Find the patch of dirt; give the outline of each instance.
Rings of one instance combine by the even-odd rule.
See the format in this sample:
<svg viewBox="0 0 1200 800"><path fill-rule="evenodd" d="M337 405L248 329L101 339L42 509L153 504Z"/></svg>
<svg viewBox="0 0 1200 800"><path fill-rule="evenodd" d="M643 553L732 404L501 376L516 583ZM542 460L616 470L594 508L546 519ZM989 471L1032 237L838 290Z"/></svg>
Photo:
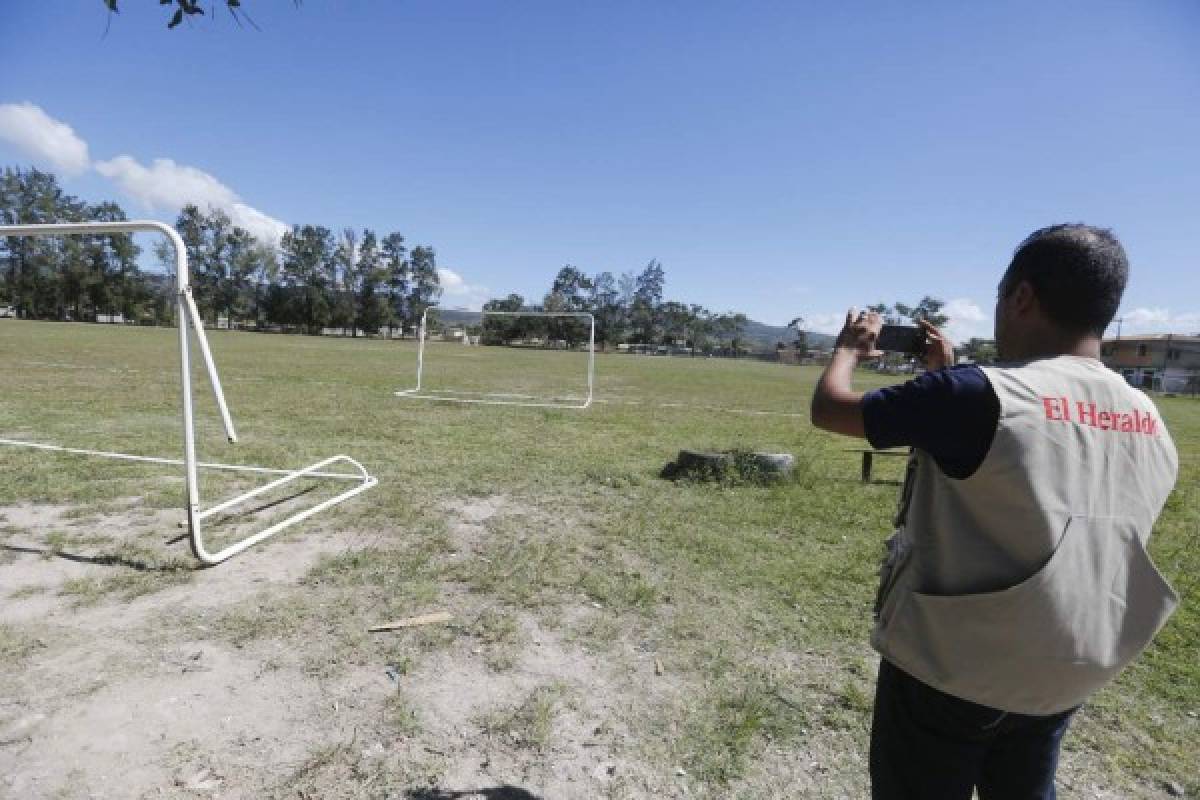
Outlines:
<svg viewBox="0 0 1200 800"><path fill-rule="evenodd" d="M547 798L598 796L607 782L652 781L654 771L637 761L623 723L638 692L623 670L566 642L528 616L521 619L523 650L511 669L498 672L490 669L466 641L434 656L401 682L401 691L413 699L423 733L419 747L433 747L442 757L439 787L453 792L472 787L518 785ZM547 714L548 726L531 742L527 716L539 710Z"/></svg>
<svg viewBox="0 0 1200 800"><path fill-rule="evenodd" d="M239 650L219 642L178 640L156 623L184 610L232 607L261 592L295 585L322 556L362 546L362 537L304 525L282 534L213 569L193 569L189 581L127 600L103 594L94 604L80 609L65 588L78 579L103 582L117 575L141 575L137 559L124 554L159 553L165 562L191 564L186 542L164 543L177 535L177 510L145 514L132 509L71 519L74 508L23 506L0 509L11 528L2 545L9 557L0 567L0 624L38 642L34 652L0 674L0 798L194 796L197 789L218 789L221 797L260 797L265 778L284 775L313 748L344 733L326 703L327 689L295 668L271 669L272 657L252 649ZM67 531L57 544L46 543L51 531Z"/></svg>
<svg viewBox="0 0 1200 800"><path fill-rule="evenodd" d="M104 684L90 693L63 697L51 690L29 698L24 718L38 720L28 729L29 741L5 770L4 783L15 797L44 797L64 788L64 774L81 773L88 797L136 797L152 790L171 788L179 775L193 775L207 767L220 782L221 777L258 769L267 753L272 764L299 760L316 743L337 730L327 719L321 726L312 725L311 707L319 704L319 686L293 680L291 675L263 672L258 659L202 642L185 642L150 650L140 662L125 662L117 675L95 677ZM52 686L64 675L51 664L41 677ZM71 656L83 656L95 647L90 643L72 648ZM213 742L224 746L213 753ZM78 675L78 663L70 671Z"/></svg>
<svg viewBox="0 0 1200 800"><path fill-rule="evenodd" d="M47 531L64 524L69 525L64 519L64 515L73 510L71 506L56 505L19 504L0 508L0 524L7 527L29 531Z"/></svg>
<svg viewBox="0 0 1200 800"><path fill-rule="evenodd" d="M485 497L457 498L444 501L440 506L447 517L451 540L459 551L468 551L473 549L487 538L487 522L500 514L510 511L521 511L520 507L504 496L498 495L491 495Z"/></svg>
<svg viewBox="0 0 1200 800"><path fill-rule="evenodd" d="M0 546L9 556L0 566L0 584L5 596L0 609L0 622L44 621L54 623L70 616L73 626L104 630L117 620L125 628L165 609L184 605L193 609L228 605L248 598L272 583L294 584L322 557L362 546L363 537L325 529L311 524L285 532L217 567L205 569L195 562L177 524L179 511L171 509L148 514L133 511L89 516L74 521L81 540L48 545L45 532L62 528L63 515L71 511L70 507L10 507L2 511L18 521L25 532L10 535ZM78 610L71 597L59 592L68 581L92 578L103 580L123 572L183 568L191 571L190 581L119 604Z"/></svg>

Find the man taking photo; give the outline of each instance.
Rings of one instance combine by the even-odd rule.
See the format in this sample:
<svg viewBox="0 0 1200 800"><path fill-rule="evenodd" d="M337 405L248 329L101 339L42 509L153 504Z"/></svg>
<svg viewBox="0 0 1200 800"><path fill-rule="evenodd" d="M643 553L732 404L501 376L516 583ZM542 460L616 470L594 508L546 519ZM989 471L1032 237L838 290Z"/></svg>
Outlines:
<svg viewBox="0 0 1200 800"><path fill-rule="evenodd" d="M1176 449L1153 402L1099 362L1102 336L1119 306L1128 276L1127 256L1112 232L1084 225L1057 225L1036 231L1019 246L999 285L994 323L1000 366L953 366L953 347L942 333L925 322L927 372L903 385L858 394L851 385L858 360L873 357L882 322L878 314L850 312L812 401L812 424L827 430L868 439L873 448L913 447L897 520L881 575L872 645L881 655L871 735L870 770L875 800L969 800L976 788L982 800L1041 800L1055 798L1054 778L1061 740L1076 708L1138 656L1165 622L1179 600L1148 557L1146 542L1177 477Z"/></svg>

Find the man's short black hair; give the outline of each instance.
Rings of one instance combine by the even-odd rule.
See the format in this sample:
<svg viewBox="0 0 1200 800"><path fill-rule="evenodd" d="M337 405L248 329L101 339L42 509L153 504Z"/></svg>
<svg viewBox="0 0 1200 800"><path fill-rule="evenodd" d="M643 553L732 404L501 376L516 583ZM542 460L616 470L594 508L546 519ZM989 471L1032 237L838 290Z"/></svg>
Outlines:
<svg viewBox="0 0 1200 800"><path fill-rule="evenodd" d="M1111 230L1080 224L1059 224L1037 230L1022 242L1015 252L1001 284L1001 293L1006 296L1023 280L1029 282L1042 308L1050 319L1064 330L1073 333L1093 333L1101 337L1117 312L1128 277L1128 259L1122 246Z"/></svg>

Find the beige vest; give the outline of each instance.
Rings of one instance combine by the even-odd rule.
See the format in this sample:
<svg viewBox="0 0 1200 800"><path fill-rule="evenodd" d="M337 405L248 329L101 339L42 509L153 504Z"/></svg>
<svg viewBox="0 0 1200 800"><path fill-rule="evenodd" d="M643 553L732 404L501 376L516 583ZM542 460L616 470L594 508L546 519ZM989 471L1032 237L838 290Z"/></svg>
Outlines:
<svg viewBox="0 0 1200 800"><path fill-rule="evenodd" d="M928 454L917 451L906 487L890 562L884 567L873 646L892 663L933 687L961 698L1011 712L1042 715L1073 708L1104 685L1144 649L1172 612L1179 599L1149 559L1144 545L1176 479L1178 458L1172 441L1152 401L1095 360L1064 355L1013 367L984 369L1001 404L993 445L978 470L964 481L947 477Z"/></svg>

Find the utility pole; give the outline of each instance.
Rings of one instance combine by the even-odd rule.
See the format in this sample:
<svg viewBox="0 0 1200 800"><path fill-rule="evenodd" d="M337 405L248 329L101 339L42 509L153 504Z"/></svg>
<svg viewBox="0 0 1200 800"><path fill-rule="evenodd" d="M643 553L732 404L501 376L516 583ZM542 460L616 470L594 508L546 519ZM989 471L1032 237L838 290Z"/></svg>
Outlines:
<svg viewBox="0 0 1200 800"><path fill-rule="evenodd" d="M1121 330L1123 321L1123 317L1118 317L1117 319L1118 329L1116 338L1119 340L1121 337Z"/></svg>
<svg viewBox="0 0 1200 800"><path fill-rule="evenodd" d="M1167 336L1163 362L1163 370L1161 379L1160 390L1165 392L1167 384L1166 381L1166 377L1171 350L1172 338L1172 334L1168 333Z"/></svg>

